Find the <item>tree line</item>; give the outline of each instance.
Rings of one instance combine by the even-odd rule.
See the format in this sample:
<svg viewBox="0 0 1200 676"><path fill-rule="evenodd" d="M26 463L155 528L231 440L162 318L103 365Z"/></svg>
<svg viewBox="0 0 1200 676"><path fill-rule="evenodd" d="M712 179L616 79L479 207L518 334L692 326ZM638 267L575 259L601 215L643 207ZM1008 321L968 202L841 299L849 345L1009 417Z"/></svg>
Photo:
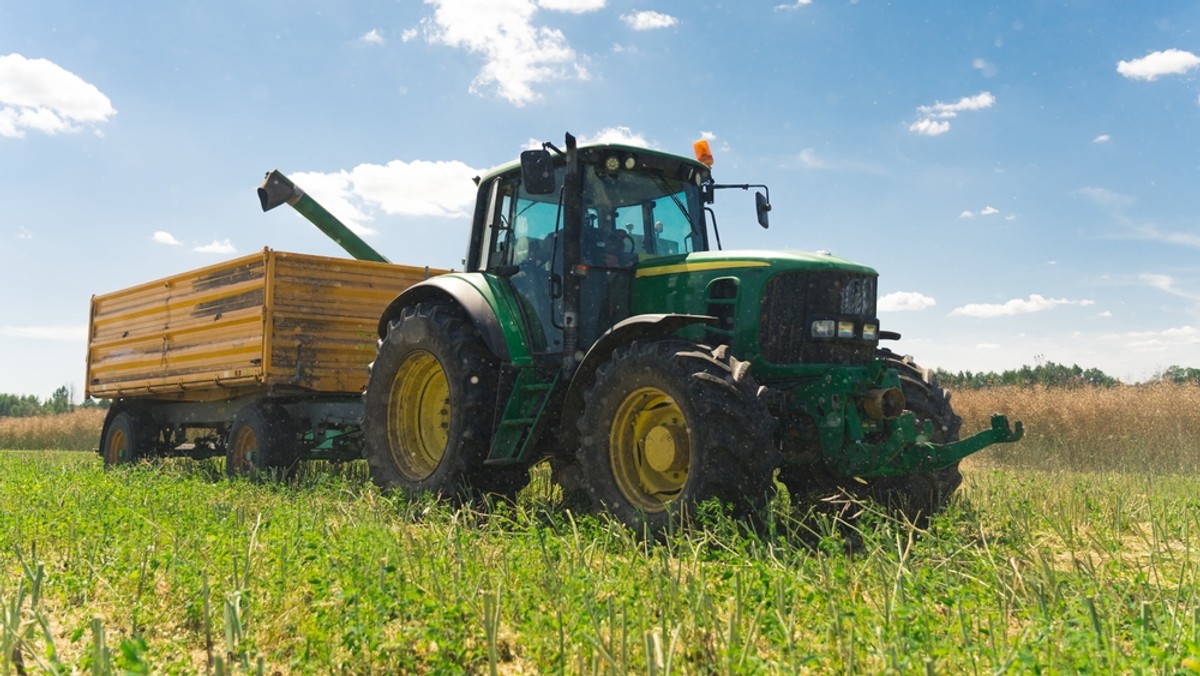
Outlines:
<svg viewBox="0 0 1200 676"><path fill-rule="evenodd" d="M109 400L96 400L88 398L83 403L78 405L74 404L71 390L65 385L56 390L50 397L43 401L32 395L17 395L0 393L0 417L25 417L69 413L78 408L106 408L109 404Z"/></svg>
<svg viewBox="0 0 1200 676"><path fill-rule="evenodd" d="M942 386L958 389L978 389L1002 386L1041 386L1057 388L1112 387L1122 384L1119 380L1095 368L1085 369L1077 365L1068 366L1049 361L1032 366L1025 365L1018 369L995 372L949 371L938 369L934 372ZM0 417L22 417L68 413L78 408L108 408L110 401L87 399L80 405L73 404L73 393L66 385L59 388L44 402L32 395L25 396L0 393ZM1154 376L1153 382L1200 385L1200 368L1171 366Z"/></svg>
<svg viewBox="0 0 1200 676"><path fill-rule="evenodd" d="M940 384L947 387L961 389L977 389L1002 386L1040 386L1056 388L1111 387L1122 385L1121 381L1095 368L1085 369L1077 365L1068 366L1048 361L1031 367L1027 365L1017 369L1004 371L1000 373L963 371L951 372L939 369L935 371ZM1171 366L1155 375L1149 382L1167 382L1177 384L1200 385L1200 369L1177 366Z"/></svg>

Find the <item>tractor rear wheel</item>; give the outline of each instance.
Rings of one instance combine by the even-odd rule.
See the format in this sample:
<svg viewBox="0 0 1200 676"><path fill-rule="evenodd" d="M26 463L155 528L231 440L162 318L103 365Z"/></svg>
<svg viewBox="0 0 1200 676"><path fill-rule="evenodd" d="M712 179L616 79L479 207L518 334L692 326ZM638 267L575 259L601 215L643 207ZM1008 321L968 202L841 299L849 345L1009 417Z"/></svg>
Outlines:
<svg viewBox="0 0 1200 676"><path fill-rule="evenodd" d="M583 415L579 422L581 445L578 461L593 504L634 529L661 533L675 520L689 521L701 503L714 499L732 508L736 517L754 516L770 499L778 453L771 442L776 422L758 397L758 386L748 372L748 364L731 358L724 347L714 349L677 339L635 343L616 350L608 362L598 369L593 386L588 390Z"/></svg>
<svg viewBox="0 0 1200 676"><path fill-rule="evenodd" d="M254 404L243 408L235 415L226 443L226 472L229 477L251 476L264 472L279 472L281 476L289 475L295 464L295 435L294 424L287 412L277 406L269 404Z"/></svg>
<svg viewBox="0 0 1200 676"><path fill-rule="evenodd" d="M939 385L933 372L914 363L912 357L899 355L882 348L876 356L898 372L907 410L914 413L919 424L929 419L933 426L932 442L946 443L958 440L962 419L954 413L950 400L950 394ZM871 497L901 511L909 519L919 523L924 522L943 507L961 483L963 477L956 462L941 469L898 477L876 479L869 481L868 488Z"/></svg>
<svg viewBox="0 0 1200 676"><path fill-rule="evenodd" d="M101 455L105 466L133 463L150 455L153 451L153 442L156 429L150 416L136 408L124 408L110 418L105 428L102 439Z"/></svg>
<svg viewBox="0 0 1200 676"><path fill-rule="evenodd" d="M432 493L442 497L461 498L474 492L512 497L529 481L526 468L487 467L483 464L489 452L497 393L498 367L474 326L454 304L432 301L405 308L398 319L391 323L372 366L365 395L364 428L366 458L374 481L385 490L398 489L410 494Z"/></svg>

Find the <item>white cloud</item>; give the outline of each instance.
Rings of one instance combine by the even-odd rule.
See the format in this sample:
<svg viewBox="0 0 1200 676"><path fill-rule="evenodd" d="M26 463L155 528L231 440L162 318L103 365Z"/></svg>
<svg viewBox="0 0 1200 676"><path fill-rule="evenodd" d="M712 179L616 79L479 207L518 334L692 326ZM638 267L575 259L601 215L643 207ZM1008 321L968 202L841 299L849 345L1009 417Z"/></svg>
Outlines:
<svg viewBox="0 0 1200 676"><path fill-rule="evenodd" d="M229 254L236 253L236 249L228 238L222 241L214 240L211 244L195 247L193 251L204 253Z"/></svg>
<svg viewBox="0 0 1200 676"><path fill-rule="evenodd" d="M960 213L960 218L973 218L977 216L984 217L995 215L999 213L999 210L991 206L986 206L978 212L975 212L970 210L966 210Z"/></svg>
<svg viewBox="0 0 1200 676"><path fill-rule="evenodd" d="M888 294L878 299L877 308L879 312L919 311L927 309L936 305L936 299L917 292L906 292L902 291Z"/></svg>
<svg viewBox="0 0 1200 676"><path fill-rule="evenodd" d="M921 119L909 126L909 130L920 135L936 136L949 132L951 125L946 120L956 118L959 113L982 110L992 107L997 99L991 93L986 91L971 97L964 97L953 103L946 103L939 101L931 105L920 105L917 110Z"/></svg>
<svg viewBox="0 0 1200 676"><path fill-rule="evenodd" d="M385 165L364 164L354 167L349 176L353 192L369 205L376 206L391 215L424 216L454 218L470 216L476 190L472 178L482 172L458 161L418 161L408 162L394 160Z"/></svg>
<svg viewBox="0 0 1200 676"><path fill-rule="evenodd" d="M1098 314L1099 317L1104 318L1109 318L1113 317L1113 313L1110 311L1106 310L1099 313Z"/></svg>
<svg viewBox="0 0 1200 676"><path fill-rule="evenodd" d="M476 195L472 178L484 172L457 161L411 161L394 160L385 164L361 164L350 170L327 173L315 172L297 172L290 175L293 181L358 235L369 236L378 232L368 225L379 211L391 215L454 218L467 217L470 213ZM541 147L539 142L529 147Z"/></svg>
<svg viewBox="0 0 1200 676"><path fill-rule="evenodd" d="M1144 353L1149 352L1154 353L1163 352L1169 349L1200 344L1200 330L1189 325L1177 328L1170 328L1159 331L1137 332L1130 332L1122 334L1108 334L1100 338L1103 342L1117 345L1126 350Z"/></svg>
<svg viewBox="0 0 1200 676"><path fill-rule="evenodd" d="M593 136L580 136L579 144L606 143L621 144L646 147L655 147L642 135L634 132L627 126L616 126L603 129Z"/></svg>
<svg viewBox="0 0 1200 676"><path fill-rule="evenodd" d="M1152 81L1163 75L1183 74L1200 67L1200 57L1192 53L1176 49L1169 49L1150 53L1142 58L1129 61L1122 60L1117 63L1117 72L1125 77L1130 79Z"/></svg>
<svg viewBox="0 0 1200 676"><path fill-rule="evenodd" d="M920 135L931 136L938 136L949 131L951 126L949 122L941 121L937 121L930 119L923 119L910 125L909 130Z"/></svg>
<svg viewBox="0 0 1200 676"><path fill-rule="evenodd" d="M1093 305L1095 301L1087 300L1049 299L1037 294L1031 294L1028 299L1014 299L1002 304L967 304L951 311L950 316L964 316L982 318L990 318L1040 312L1053 309L1063 305L1088 306Z"/></svg>
<svg viewBox="0 0 1200 676"><path fill-rule="evenodd" d="M781 4L774 7L775 11L780 11L795 10L807 5L811 4L812 0L796 0L791 4Z"/></svg>
<svg viewBox="0 0 1200 676"><path fill-rule="evenodd" d="M1107 143L1111 141L1111 136L1107 134L1102 134L1095 137L1092 141L1093 144L1102 144Z"/></svg>
<svg viewBox="0 0 1200 676"><path fill-rule="evenodd" d="M799 157L802 166L813 169L828 169L830 165L819 157L814 149L806 148L801 151Z"/></svg>
<svg viewBox="0 0 1200 676"><path fill-rule="evenodd" d="M33 240L33 233L23 226L20 226L16 238L19 240Z"/></svg>
<svg viewBox="0 0 1200 676"><path fill-rule="evenodd" d="M419 30L415 28L405 29L401 34L401 41L405 43L409 42L414 39L419 35Z"/></svg>
<svg viewBox="0 0 1200 676"><path fill-rule="evenodd" d="M519 107L540 99L540 95L534 91L534 86L552 80L569 78L588 79L588 74L561 31L532 23L539 7L531 0L494 0L484 3L473 0L426 0L436 8L433 18L422 21L429 42L458 48L483 56L485 64L470 86L471 93L491 92Z"/></svg>
<svg viewBox="0 0 1200 676"><path fill-rule="evenodd" d="M81 325L75 326L0 326L0 336L12 338L24 338L38 340L44 340L68 342L86 342L88 334L87 326Z"/></svg>
<svg viewBox="0 0 1200 676"><path fill-rule="evenodd" d="M676 17L654 11L638 11L631 14L626 14L621 16L621 20L634 30L641 31L652 30L666 28L677 25L679 20Z"/></svg>
<svg viewBox="0 0 1200 676"><path fill-rule="evenodd" d="M701 131L700 134L701 138L708 141L713 141L717 138L714 132L710 131Z"/></svg>
<svg viewBox="0 0 1200 676"><path fill-rule="evenodd" d="M1200 234L1189 232L1182 232L1162 231L1154 225L1140 225L1134 227L1128 238L1149 241L1160 242L1175 245L1180 245L1195 248L1200 248Z"/></svg>
<svg viewBox="0 0 1200 676"><path fill-rule="evenodd" d="M94 127L117 114L110 101L99 89L72 73L45 59L28 59L19 54L0 55L0 137L23 138L27 131L41 132L49 135L78 132L88 125Z"/></svg>
<svg viewBox="0 0 1200 676"><path fill-rule="evenodd" d="M1134 200L1131 196L1126 195L1103 188L1095 187L1085 187L1078 190L1077 192L1096 204L1106 209L1115 210L1119 210L1133 204Z"/></svg>
<svg viewBox="0 0 1200 676"><path fill-rule="evenodd" d="M1175 296L1195 300L1200 300L1200 296L1180 289L1176 284L1176 280L1167 275L1152 273L1143 273L1137 278L1141 283L1145 285Z"/></svg>
<svg viewBox="0 0 1200 676"><path fill-rule="evenodd" d="M940 119L954 118L961 112L982 110L989 108L995 104L995 97L986 91L971 97L963 97L959 101L947 104L939 101L931 105L923 105L918 107L918 112L928 117Z"/></svg>
<svg viewBox="0 0 1200 676"><path fill-rule="evenodd" d="M973 68L980 71L983 76L988 78L993 77L998 74L998 69L996 65L982 58L975 58L972 63Z"/></svg>
<svg viewBox="0 0 1200 676"><path fill-rule="evenodd" d="M373 29L368 32L359 38L359 41L366 44L375 45L381 45L386 43L386 40L382 34L378 29Z"/></svg>
<svg viewBox="0 0 1200 676"><path fill-rule="evenodd" d="M182 244L174 236L167 232L163 231L156 231L152 237L153 241L163 244L178 246Z"/></svg>
<svg viewBox="0 0 1200 676"><path fill-rule="evenodd" d="M539 7L550 10L562 11L570 13L584 13L601 9L606 6L606 0L538 0Z"/></svg>

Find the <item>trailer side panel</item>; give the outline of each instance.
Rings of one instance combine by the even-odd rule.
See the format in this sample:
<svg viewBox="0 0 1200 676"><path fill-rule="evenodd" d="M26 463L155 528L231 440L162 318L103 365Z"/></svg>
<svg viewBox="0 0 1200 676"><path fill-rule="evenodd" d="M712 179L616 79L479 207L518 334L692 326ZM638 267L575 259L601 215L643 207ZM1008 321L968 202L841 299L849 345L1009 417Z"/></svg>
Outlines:
<svg viewBox="0 0 1200 676"><path fill-rule="evenodd" d="M366 385L367 367L375 352L375 330L379 315L394 296L427 275L423 268L264 250L258 253L92 298L87 367L87 395L105 398L143 397L187 401L211 401L267 389L279 392L356 393Z"/></svg>

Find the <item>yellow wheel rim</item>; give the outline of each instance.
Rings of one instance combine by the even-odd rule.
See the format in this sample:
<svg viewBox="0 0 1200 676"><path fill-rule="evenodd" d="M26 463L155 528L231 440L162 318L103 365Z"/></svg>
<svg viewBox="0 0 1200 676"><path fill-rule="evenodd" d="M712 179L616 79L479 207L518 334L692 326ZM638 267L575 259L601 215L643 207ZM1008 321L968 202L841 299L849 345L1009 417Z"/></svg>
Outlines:
<svg viewBox="0 0 1200 676"><path fill-rule="evenodd" d="M428 478L436 469L445 455L452 412L448 381L440 363L429 351L417 350L406 356L395 372L389 391L388 408L388 433L390 454L397 470L409 480L418 481Z"/></svg>
<svg viewBox="0 0 1200 676"><path fill-rule="evenodd" d="M110 433L105 456L106 461L110 464L115 464L125 460L128 456L129 440L123 428L115 427Z"/></svg>
<svg viewBox="0 0 1200 676"><path fill-rule="evenodd" d="M685 416L674 400L663 391L653 387L644 387L631 392L619 405L613 419L609 439L610 460L617 487L634 506L649 512L663 511L667 504L677 498L687 482L691 462L690 437Z"/></svg>
<svg viewBox="0 0 1200 676"><path fill-rule="evenodd" d="M250 469L250 460L252 456L259 448L259 441L253 429L249 425L244 425L238 431L231 443L229 460L236 471L244 471Z"/></svg>

